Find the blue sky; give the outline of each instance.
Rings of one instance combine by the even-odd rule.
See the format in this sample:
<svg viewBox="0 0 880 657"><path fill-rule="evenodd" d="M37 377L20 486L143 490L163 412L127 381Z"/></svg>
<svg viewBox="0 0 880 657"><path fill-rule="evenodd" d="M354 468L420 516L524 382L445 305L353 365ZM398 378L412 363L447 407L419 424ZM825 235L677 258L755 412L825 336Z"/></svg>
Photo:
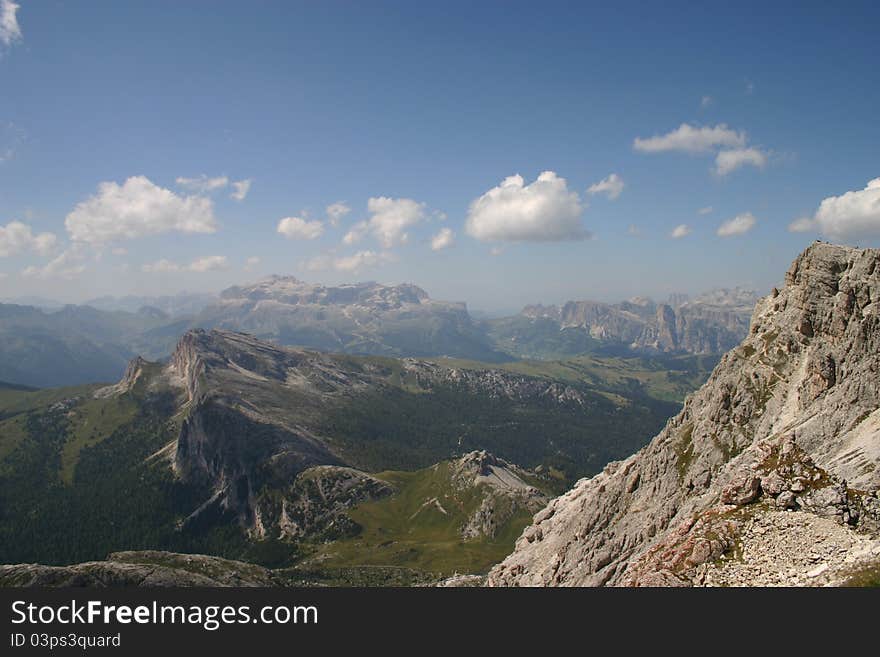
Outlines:
<svg viewBox="0 0 880 657"><path fill-rule="evenodd" d="M108 294L216 290L276 272L326 284L360 280L418 283L437 298L467 301L474 308L501 310L574 298L608 300L741 284L764 291L777 282L795 255L816 238L868 246L880 246L880 182L880 132L876 3L773 3L613 3L179 2L0 0L0 298L34 294L72 301ZM326 208L339 201L351 210L332 222Z"/></svg>

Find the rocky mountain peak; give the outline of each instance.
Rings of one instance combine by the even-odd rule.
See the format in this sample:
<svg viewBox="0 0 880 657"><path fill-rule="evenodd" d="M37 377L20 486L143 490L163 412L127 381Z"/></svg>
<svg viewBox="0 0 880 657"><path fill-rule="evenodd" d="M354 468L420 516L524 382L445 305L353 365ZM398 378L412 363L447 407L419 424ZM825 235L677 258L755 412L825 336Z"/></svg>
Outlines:
<svg viewBox="0 0 880 657"><path fill-rule="evenodd" d="M705 385L686 400L684 408L647 447L623 462L611 463L600 475L584 480L537 515L517 543L516 551L490 573L490 584L602 585L687 584L725 580L709 575L719 568L720 558L748 537L750 526L784 526L766 515L773 509L789 510L791 521L806 528L816 516L865 532L876 532L880 525L880 388L875 385L880 362L880 251L815 243L797 258L785 276L785 285L757 303L747 338L723 357ZM829 572L861 558L841 547L844 562L828 562ZM781 572L799 568L782 560L766 567ZM761 553L748 543L749 554ZM807 577L807 570L790 577Z"/></svg>

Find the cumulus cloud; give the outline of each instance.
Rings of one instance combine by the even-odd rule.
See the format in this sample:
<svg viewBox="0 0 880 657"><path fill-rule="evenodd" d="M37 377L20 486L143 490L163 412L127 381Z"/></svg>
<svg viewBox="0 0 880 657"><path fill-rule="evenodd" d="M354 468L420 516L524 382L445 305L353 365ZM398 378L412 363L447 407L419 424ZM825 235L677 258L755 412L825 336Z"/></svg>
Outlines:
<svg viewBox="0 0 880 657"><path fill-rule="evenodd" d="M767 154L758 148L752 147L744 148L725 150L721 150L716 157L716 166L715 170L718 175L723 176L728 174L743 166L749 165L761 169L767 164Z"/></svg>
<svg viewBox="0 0 880 657"><path fill-rule="evenodd" d="M83 263L85 255L80 247L74 245L63 252L58 256L42 267L30 266L24 269L21 273L23 278L52 279L72 279L85 271L86 267Z"/></svg>
<svg viewBox="0 0 880 657"><path fill-rule="evenodd" d="M701 97L700 105L701 109L705 109L709 107L714 103L714 99L711 96L705 95Z"/></svg>
<svg viewBox="0 0 880 657"><path fill-rule="evenodd" d="M248 194L252 183L252 179L244 179L239 181L234 181L231 183L233 190L229 197L237 201L243 201Z"/></svg>
<svg viewBox="0 0 880 657"><path fill-rule="evenodd" d="M348 256L336 257L325 255L314 257L306 263L306 269L311 271L334 270L344 272L355 272L361 269L380 265L393 260L393 255L388 252L377 252L369 250L364 250Z"/></svg>
<svg viewBox="0 0 880 657"><path fill-rule="evenodd" d="M124 239L130 239L170 232L197 233L211 233L216 231L212 200L201 196L179 196L167 189L159 187L143 176L129 177L122 185L112 182L102 182L95 195L77 205L65 220L65 225L70 236L73 241L99 243Z"/></svg>
<svg viewBox="0 0 880 657"><path fill-rule="evenodd" d="M199 258L188 264L182 265L166 259L161 259L153 263L146 264L141 267L142 271L149 273L161 273L186 272L203 273L213 271L220 271L228 268L228 259L224 256L215 256L217 255Z"/></svg>
<svg viewBox="0 0 880 657"><path fill-rule="evenodd" d="M55 234L48 232L34 234L30 226L18 221L13 221L4 226L0 226L0 257L7 257L27 252L31 252L44 256L49 255L56 247L57 239Z"/></svg>
<svg viewBox="0 0 880 657"><path fill-rule="evenodd" d="M203 193L209 193L226 187L230 183L227 176L209 177L204 174L197 177L193 178L178 177L176 180L177 185L194 192Z"/></svg>
<svg viewBox="0 0 880 657"><path fill-rule="evenodd" d="M612 173L602 180L590 186L587 190L588 194L593 195L602 193L606 194L607 198L611 200L618 199L624 188L624 181L616 173Z"/></svg>
<svg viewBox="0 0 880 657"><path fill-rule="evenodd" d="M21 41L23 37L16 15L20 6L11 0L0 0L0 41L5 47L9 47L15 43Z"/></svg>
<svg viewBox="0 0 880 657"><path fill-rule="evenodd" d="M685 224L680 224L674 228L670 234L670 237L674 239L679 239L685 237L691 233L692 229L689 225Z"/></svg>
<svg viewBox="0 0 880 657"><path fill-rule="evenodd" d="M526 185L522 176L516 175L505 178L500 185L489 190L471 203L465 227L467 233L478 240L509 242L539 242L581 240L589 238L590 234L581 223L583 209L579 195L567 188L566 180L552 171L544 171L532 184Z"/></svg>
<svg viewBox="0 0 880 657"><path fill-rule="evenodd" d="M362 221L355 224L343 237L343 243L350 246L359 242L366 236L369 227L367 221Z"/></svg>
<svg viewBox="0 0 880 657"><path fill-rule="evenodd" d="M426 208L425 204L406 198L373 197L368 199L368 211L372 214L366 223L366 230L374 236L383 248L387 249L399 244L405 244L408 240L408 229L423 220L426 215Z"/></svg>
<svg viewBox="0 0 880 657"><path fill-rule="evenodd" d="M334 261L334 266L337 270L344 271L356 271L362 268L374 266L390 261L392 258L390 254L385 252L364 251L360 251L352 255L339 258Z"/></svg>
<svg viewBox="0 0 880 657"><path fill-rule="evenodd" d="M707 126L698 127L683 123L676 129L668 133L647 138L635 138L633 148L638 151L651 153L673 151L679 151L691 153L702 153L709 152L719 147L740 148L745 146L746 136L744 132L737 132L731 129L725 124L721 124L711 127Z"/></svg>
<svg viewBox="0 0 880 657"><path fill-rule="evenodd" d="M338 226L341 220L351 212L351 208L343 201L338 201L332 204L331 204L326 207L326 212L329 224L334 227Z"/></svg>
<svg viewBox="0 0 880 657"><path fill-rule="evenodd" d="M762 170L768 162L768 153L760 148L747 145L748 138L744 131L736 131L723 124L699 127L684 123L678 128L668 133L647 138L635 138L633 145L635 150L650 153L677 151L694 154L715 153L715 165L713 172L720 176L724 176L744 166L753 166Z"/></svg>
<svg viewBox="0 0 880 657"><path fill-rule="evenodd" d="M438 251L447 248L453 245L454 241L454 233L449 227L444 227L436 234L431 238L431 250Z"/></svg>
<svg viewBox="0 0 880 657"><path fill-rule="evenodd" d="M742 235L750 231L756 223L756 219L751 213L747 212L738 215L731 219L722 223L716 231L717 235L721 237L726 237Z"/></svg>
<svg viewBox="0 0 880 657"><path fill-rule="evenodd" d="M705 206L707 207L700 208L697 212L699 215L704 216L710 214L715 210L712 206Z"/></svg>
<svg viewBox="0 0 880 657"><path fill-rule="evenodd" d="M323 234L324 228L322 221L309 221L300 217L288 217L280 220L277 227L277 232L289 239L302 240L312 240L319 237Z"/></svg>
<svg viewBox="0 0 880 657"><path fill-rule="evenodd" d="M789 225L789 230L793 232L805 232L811 230L818 230L824 235L834 239L862 239L880 236L880 178L869 180L864 189L847 192L839 196L832 196L824 199L813 217L796 220Z"/></svg>

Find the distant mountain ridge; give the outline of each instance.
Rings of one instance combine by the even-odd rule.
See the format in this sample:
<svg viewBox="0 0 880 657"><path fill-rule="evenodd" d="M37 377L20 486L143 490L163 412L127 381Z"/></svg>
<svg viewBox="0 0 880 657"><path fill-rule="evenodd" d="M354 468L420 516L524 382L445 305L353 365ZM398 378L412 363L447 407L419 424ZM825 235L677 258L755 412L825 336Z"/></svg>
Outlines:
<svg viewBox="0 0 880 657"><path fill-rule="evenodd" d="M191 327L244 331L281 345L300 346L333 352L412 357L448 356L488 361L502 360L507 357L496 350L469 314L465 304L433 300L423 289L411 284L387 285L371 282L330 286L303 282L291 276L272 276L251 285L230 287L222 292L218 301L206 308L192 320Z"/></svg>
<svg viewBox="0 0 880 657"><path fill-rule="evenodd" d="M565 352L615 348L637 352L687 353L698 354L722 353L733 347L747 334L749 319L757 299L753 291L736 288L716 290L688 299L686 295L672 295L668 302L656 303L651 299L640 297L615 304L591 301L570 301L560 306L529 305L524 308L519 317L489 321L497 346L517 355L540 357L542 350L554 348Z"/></svg>
<svg viewBox="0 0 880 657"><path fill-rule="evenodd" d="M722 352L744 337L754 295L742 290L713 292L688 301L682 294L662 305L641 297L617 304L583 301L569 302L561 306L529 306L513 317L474 319L464 303L433 300L425 290L413 284L386 285L370 282L330 286L305 282L291 276L272 276L248 285L232 286L218 295L185 293L154 297L101 297L81 306L67 305L54 310L0 303L0 380L41 387L47 387L116 380L135 353L155 361L168 357L184 332L196 328L242 331L277 345L305 347L327 352L398 357L450 357L486 362L500 362L523 358L554 360L592 353L629 356L636 354L710 354Z"/></svg>

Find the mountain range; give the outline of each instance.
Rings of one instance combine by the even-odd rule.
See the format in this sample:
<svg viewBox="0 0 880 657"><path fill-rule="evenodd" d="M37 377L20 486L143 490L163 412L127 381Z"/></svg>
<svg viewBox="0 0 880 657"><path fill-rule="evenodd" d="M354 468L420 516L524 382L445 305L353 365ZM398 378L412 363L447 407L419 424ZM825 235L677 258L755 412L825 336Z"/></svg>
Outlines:
<svg viewBox="0 0 880 657"><path fill-rule="evenodd" d="M564 361L516 361L488 364L459 359L359 356L285 347L227 329L188 329L167 361L132 360L118 384L46 390L0 385L0 562L0 585L347 585L634 586L877 585L880 579L880 394L875 384L880 364L880 251L815 243L795 260L780 287L758 301L746 337L721 358L704 384L703 355L624 358L593 353ZM417 287L390 294L356 287L345 300L357 306L423 303ZM273 304L280 286L288 289L285 305L297 305L302 288L273 279L266 293ZM725 293L700 304L737 307L741 293ZM261 291L230 291L228 300L258 302ZM693 301L667 304L684 316ZM621 305L601 312L639 315ZM307 300L309 306L328 302L324 292ZM541 311L555 322L570 315Z"/></svg>
<svg viewBox="0 0 880 657"><path fill-rule="evenodd" d="M365 565L392 569L389 576L406 578L484 570L504 556L533 513L573 481L640 447L680 405L678 400L706 375L700 357L682 356L661 365L648 361L588 358L568 363L508 363L501 366L470 361L357 356L283 347L234 331L193 329L183 334L170 358L160 363L134 358L117 384L38 390L13 386L0 386L0 562L66 563L99 560L121 550L200 552L277 567L296 565L296 577L325 580L327 569L355 568L343 581L358 581Z"/></svg>
<svg viewBox="0 0 880 657"><path fill-rule="evenodd" d="M119 379L128 361L138 354L152 360L168 358L185 331L196 328L242 331L278 345L304 347L328 352L401 357L451 357L498 363L523 358L558 360L582 355L720 354L744 336L755 296L742 290L722 291L688 300L657 304L644 298L612 305L585 301L569 302L560 307L528 306L518 316L496 319L474 319L463 303L436 301L418 286L362 283L331 287L302 282L292 277L273 276L251 285L229 287L218 296L194 294L160 297L99 298L81 306L68 305L55 310L0 303L0 381L42 387L72 385Z"/></svg>

